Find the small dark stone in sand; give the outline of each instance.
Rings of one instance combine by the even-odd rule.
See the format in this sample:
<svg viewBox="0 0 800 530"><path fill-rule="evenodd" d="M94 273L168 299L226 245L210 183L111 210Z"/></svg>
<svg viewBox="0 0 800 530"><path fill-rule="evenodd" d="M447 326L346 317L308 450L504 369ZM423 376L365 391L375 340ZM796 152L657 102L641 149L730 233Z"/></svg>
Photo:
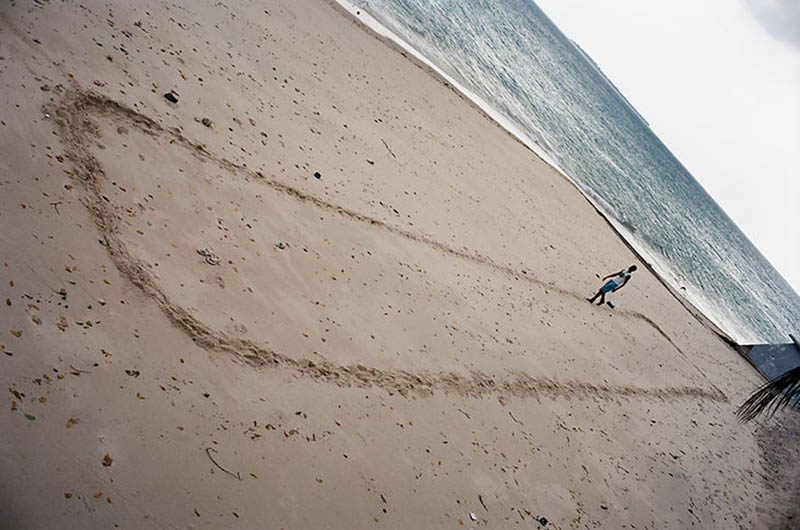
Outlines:
<svg viewBox="0 0 800 530"><path fill-rule="evenodd" d="M203 117L201 121L202 124L207 127L210 128L212 127L212 121L207 117Z"/></svg>
<svg viewBox="0 0 800 530"><path fill-rule="evenodd" d="M171 91L164 94L164 98L173 103L178 103L178 98L176 94Z"/></svg>
<svg viewBox="0 0 800 530"><path fill-rule="evenodd" d="M315 178L320 179L321 179L322 176L320 172L316 172L313 174Z"/></svg>

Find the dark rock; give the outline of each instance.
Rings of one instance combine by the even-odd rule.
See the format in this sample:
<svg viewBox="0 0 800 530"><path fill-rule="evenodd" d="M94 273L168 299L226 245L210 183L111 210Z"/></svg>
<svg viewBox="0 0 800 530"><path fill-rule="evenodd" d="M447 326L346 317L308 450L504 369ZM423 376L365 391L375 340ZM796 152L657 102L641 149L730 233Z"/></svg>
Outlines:
<svg viewBox="0 0 800 530"><path fill-rule="evenodd" d="M164 98L173 103L178 103L178 98L176 94L172 91L171 91L164 94Z"/></svg>

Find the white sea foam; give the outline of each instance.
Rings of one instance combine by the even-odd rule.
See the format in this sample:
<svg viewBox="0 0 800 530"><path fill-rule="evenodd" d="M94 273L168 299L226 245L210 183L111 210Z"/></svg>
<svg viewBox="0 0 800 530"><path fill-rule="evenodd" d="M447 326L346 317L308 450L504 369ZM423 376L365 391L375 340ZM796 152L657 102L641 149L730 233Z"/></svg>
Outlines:
<svg viewBox="0 0 800 530"><path fill-rule="evenodd" d="M374 32L380 36L391 40L433 70L488 115L491 119L497 123L564 176L574 182L545 149L529 136L520 128L499 112L481 97L443 70L396 33L382 24L368 12L346 0L336 0L336 2Z"/></svg>

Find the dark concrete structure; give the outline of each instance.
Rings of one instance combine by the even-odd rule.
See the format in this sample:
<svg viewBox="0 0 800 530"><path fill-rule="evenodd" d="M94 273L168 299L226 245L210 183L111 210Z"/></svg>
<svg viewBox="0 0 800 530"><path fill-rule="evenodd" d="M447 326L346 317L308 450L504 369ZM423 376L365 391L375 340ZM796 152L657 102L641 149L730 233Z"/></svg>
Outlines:
<svg viewBox="0 0 800 530"><path fill-rule="evenodd" d="M785 344L771 344L751 345L745 355L747 359L751 362L766 379L772 380L779 376L800 365L800 343L793 335L789 335L793 342Z"/></svg>

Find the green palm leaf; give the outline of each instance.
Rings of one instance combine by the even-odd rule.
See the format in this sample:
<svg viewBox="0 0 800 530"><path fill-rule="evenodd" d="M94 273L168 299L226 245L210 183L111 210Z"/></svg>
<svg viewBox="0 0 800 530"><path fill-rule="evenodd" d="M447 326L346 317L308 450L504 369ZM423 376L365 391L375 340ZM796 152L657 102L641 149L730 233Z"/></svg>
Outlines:
<svg viewBox="0 0 800 530"><path fill-rule="evenodd" d="M776 411L787 406L796 409L800 409L800 365L762 386L746 401L740 406L736 413L740 422L748 422L763 413L767 413L767 418L771 417Z"/></svg>

